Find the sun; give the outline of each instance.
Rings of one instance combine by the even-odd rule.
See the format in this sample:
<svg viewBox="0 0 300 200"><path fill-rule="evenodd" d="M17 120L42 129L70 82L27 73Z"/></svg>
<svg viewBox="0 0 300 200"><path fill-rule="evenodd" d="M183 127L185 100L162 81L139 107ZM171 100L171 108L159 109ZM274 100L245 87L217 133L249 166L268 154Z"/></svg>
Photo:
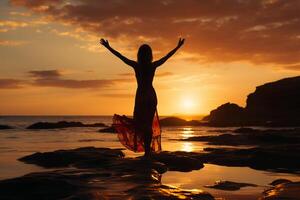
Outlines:
<svg viewBox="0 0 300 200"><path fill-rule="evenodd" d="M189 110L193 108L194 107L194 103L192 99L187 98L183 100L182 103L183 108Z"/></svg>

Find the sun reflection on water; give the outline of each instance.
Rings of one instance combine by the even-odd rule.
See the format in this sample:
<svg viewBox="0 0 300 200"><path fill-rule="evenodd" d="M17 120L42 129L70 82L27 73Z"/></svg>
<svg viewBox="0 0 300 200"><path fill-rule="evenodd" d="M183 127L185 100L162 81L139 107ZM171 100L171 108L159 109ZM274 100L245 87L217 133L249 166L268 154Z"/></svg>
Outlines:
<svg viewBox="0 0 300 200"><path fill-rule="evenodd" d="M183 128L183 129L181 133L181 137L184 139L191 137L195 136L194 135L194 132L192 128L190 127L187 127ZM194 150L194 145L190 142L182 142L181 149L182 151L191 152Z"/></svg>
<svg viewBox="0 0 300 200"><path fill-rule="evenodd" d="M193 137L194 136L194 132L191 127L186 127L184 128L183 128L181 136L184 138L182 139L190 138L188 137Z"/></svg>

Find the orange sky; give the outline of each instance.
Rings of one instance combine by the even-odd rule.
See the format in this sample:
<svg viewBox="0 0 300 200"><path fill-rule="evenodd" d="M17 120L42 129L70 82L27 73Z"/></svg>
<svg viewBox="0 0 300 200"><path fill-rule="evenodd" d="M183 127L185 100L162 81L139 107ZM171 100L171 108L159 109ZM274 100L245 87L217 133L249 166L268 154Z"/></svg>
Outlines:
<svg viewBox="0 0 300 200"><path fill-rule="evenodd" d="M161 115L184 114L202 115L222 104L231 101L244 107L247 94L255 90L255 86L282 78L299 75L300 69L300 1L292 0L220 0L151 0L147 1L133 0L85 0L5 0L0 2L0 114L53 115L71 115L132 114L136 85L132 69L121 62L98 44L99 37L107 38L112 46L130 58L135 59L138 46L146 42L152 46L156 60L176 46L179 36L186 37L186 42L182 49L158 70L154 82L158 97L158 110Z"/></svg>

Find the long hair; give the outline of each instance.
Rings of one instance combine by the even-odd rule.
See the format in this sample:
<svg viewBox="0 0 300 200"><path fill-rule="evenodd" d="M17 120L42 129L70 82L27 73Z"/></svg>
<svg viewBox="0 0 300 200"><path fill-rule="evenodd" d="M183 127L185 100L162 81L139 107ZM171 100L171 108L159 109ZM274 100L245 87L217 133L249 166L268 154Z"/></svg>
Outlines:
<svg viewBox="0 0 300 200"><path fill-rule="evenodd" d="M146 64L151 63L153 59L152 50L150 46L146 44L142 44L144 45L141 45L138 51L137 55L137 59L138 63Z"/></svg>

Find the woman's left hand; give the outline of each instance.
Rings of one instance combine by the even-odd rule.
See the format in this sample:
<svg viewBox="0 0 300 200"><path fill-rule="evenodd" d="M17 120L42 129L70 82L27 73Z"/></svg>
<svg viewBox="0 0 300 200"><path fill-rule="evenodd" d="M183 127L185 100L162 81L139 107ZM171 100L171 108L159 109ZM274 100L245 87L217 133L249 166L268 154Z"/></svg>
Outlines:
<svg viewBox="0 0 300 200"><path fill-rule="evenodd" d="M179 38L178 44L177 47L180 48L184 43L185 39L183 38Z"/></svg>
<svg viewBox="0 0 300 200"><path fill-rule="evenodd" d="M107 48L108 46L109 48L109 44L108 40L106 40L102 38L101 37L100 44Z"/></svg>

